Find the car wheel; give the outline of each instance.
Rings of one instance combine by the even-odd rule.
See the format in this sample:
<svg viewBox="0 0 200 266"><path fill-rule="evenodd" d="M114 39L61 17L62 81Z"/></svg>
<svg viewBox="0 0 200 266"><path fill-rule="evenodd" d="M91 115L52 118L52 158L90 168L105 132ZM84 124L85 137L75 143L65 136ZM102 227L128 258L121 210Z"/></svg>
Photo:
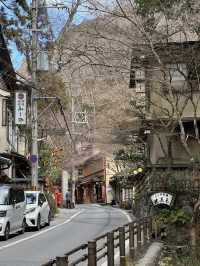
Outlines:
<svg viewBox="0 0 200 266"><path fill-rule="evenodd" d="M39 213L37 220L36 230L39 231L41 227L41 217Z"/></svg>
<svg viewBox="0 0 200 266"><path fill-rule="evenodd" d="M3 239L3 240L7 241L5 240L8 240L10 232L10 226L8 223L5 228Z"/></svg>
<svg viewBox="0 0 200 266"><path fill-rule="evenodd" d="M26 223L25 218L22 223L22 227L20 231L20 234L24 234L26 227Z"/></svg>
<svg viewBox="0 0 200 266"><path fill-rule="evenodd" d="M51 219L51 215L49 211L48 218L46 225L49 226L50 226Z"/></svg>

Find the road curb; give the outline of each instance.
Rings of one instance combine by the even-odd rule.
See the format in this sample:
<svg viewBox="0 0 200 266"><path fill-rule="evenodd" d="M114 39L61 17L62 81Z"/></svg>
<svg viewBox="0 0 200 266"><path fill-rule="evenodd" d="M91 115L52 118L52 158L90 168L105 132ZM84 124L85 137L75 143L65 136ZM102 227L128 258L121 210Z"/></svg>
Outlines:
<svg viewBox="0 0 200 266"><path fill-rule="evenodd" d="M153 243L152 243L145 253L143 257L143 258L140 259L136 265L137 266L154 266L159 258L163 247L163 243L159 242L155 242Z"/></svg>

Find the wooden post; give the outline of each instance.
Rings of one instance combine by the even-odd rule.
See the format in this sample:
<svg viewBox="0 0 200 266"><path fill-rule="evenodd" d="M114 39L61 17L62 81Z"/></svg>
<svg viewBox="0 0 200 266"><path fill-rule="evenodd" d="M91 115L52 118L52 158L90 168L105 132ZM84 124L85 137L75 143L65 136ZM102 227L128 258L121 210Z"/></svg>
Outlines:
<svg viewBox="0 0 200 266"><path fill-rule="evenodd" d="M110 266L114 266L114 232L112 231L111 233L110 231L107 235L107 265Z"/></svg>
<svg viewBox="0 0 200 266"><path fill-rule="evenodd" d="M135 243L134 236L134 222L130 224L129 227L129 250L130 256L133 260L134 259L135 251L135 245L134 241Z"/></svg>
<svg viewBox="0 0 200 266"><path fill-rule="evenodd" d="M119 230L119 241L120 257L120 266L125 266L125 229L124 227L120 227Z"/></svg>
<svg viewBox="0 0 200 266"><path fill-rule="evenodd" d="M137 249L140 249L141 247L141 227L140 220L137 225Z"/></svg>
<svg viewBox="0 0 200 266"><path fill-rule="evenodd" d="M155 236L155 240L158 240L158 226L156 220L154 223Z"/></svg>
<svg viewBox="0 0 200 266"><path fill-rule="evenodd" d="M143 226L143 238L144 242L143 240L143 244L144 246L147 242L148 237L147 234L147 221L148 220L144 219Z"/></svg>
<svg viewBox="0 0 200 266"><path fill-rule="evenodd" d="M97 262L96 249L96 241L89 241L88 244L88 266L97 266Z"/></svg>
<svg viewBox="0 0 200 266"><path fill-rule="evenodd" d="M68 266L68 257L56 257L56 266Z"/></svg>
<svg viewBox="0 0 200 266"><path fill-rule="evenodd" d="M192 257L197 257L197 242L196 244L197 240L197 235L196 224L194 223L192 223L191 230L190 235L191 233L191 249Z"/></svg>
<svg viewBox="0 0 200 266"><path fill-rule="evenodd" d="M152 218L148 218L147 225L147 234L148 242L150 242L152 238Z"/></svg>

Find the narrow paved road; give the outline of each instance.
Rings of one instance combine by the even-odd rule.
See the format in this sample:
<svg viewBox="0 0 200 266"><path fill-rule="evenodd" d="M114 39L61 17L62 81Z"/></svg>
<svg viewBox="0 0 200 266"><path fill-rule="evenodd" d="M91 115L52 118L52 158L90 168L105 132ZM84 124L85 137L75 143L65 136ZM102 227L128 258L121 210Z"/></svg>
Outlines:
<svg viewBox="0 0 200 266"><path fill-rule="evenodd" d="M30 231L32 232L27 232L23 235L12 236L7 242L1 241L0 244L0 266L39 266L50 259L63 254L75 247L92 239L97 236L102 234L128 222L128 217L121 210L106 206L105 207L96 205L81 205L72 210L62 209L57 218L52 222L50 227L46 227L38 232Z"/></svg>

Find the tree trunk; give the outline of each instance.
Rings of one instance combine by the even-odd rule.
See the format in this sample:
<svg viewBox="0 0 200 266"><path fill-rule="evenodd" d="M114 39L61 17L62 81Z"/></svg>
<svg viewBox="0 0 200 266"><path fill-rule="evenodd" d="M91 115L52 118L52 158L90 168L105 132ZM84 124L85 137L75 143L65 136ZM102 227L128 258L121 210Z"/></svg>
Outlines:
<svg viewBox="0 0 200 266"><path fill-rule="evenodd" d="M191 228L190 234L191 236L191 252L193 257L196 257L197 255L197 227L196 223L192 223Z"/></svg>

